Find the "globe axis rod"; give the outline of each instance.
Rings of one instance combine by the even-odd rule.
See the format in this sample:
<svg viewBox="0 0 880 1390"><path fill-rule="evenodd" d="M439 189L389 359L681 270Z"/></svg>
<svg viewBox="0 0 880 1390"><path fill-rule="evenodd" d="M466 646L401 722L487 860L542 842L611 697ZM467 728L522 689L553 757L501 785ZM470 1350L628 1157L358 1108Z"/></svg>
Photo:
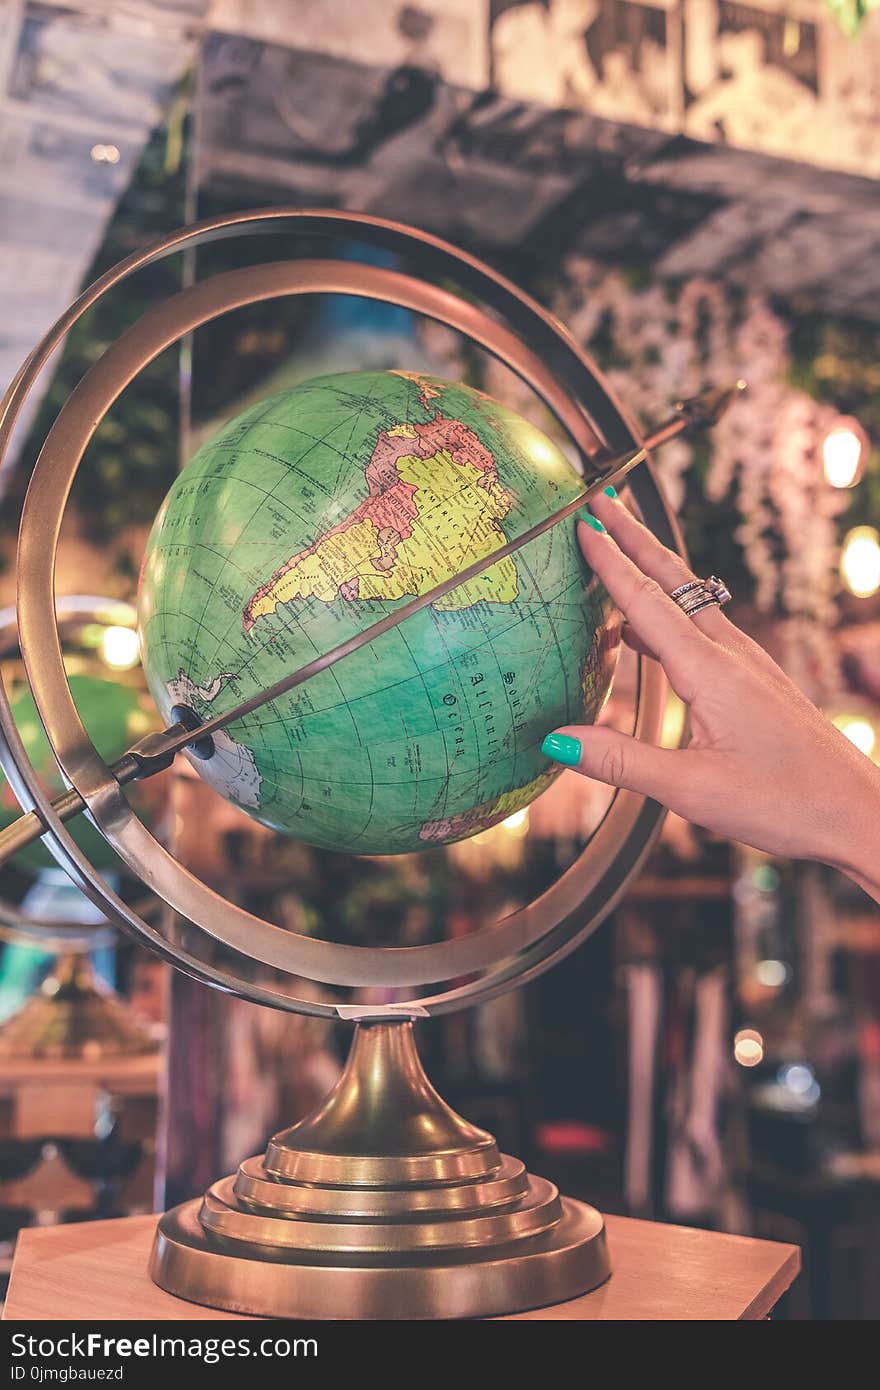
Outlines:
<svg viewBox="0 0 880 1390"><path fill-rule="evenodd" d="M708 390L687 401L677 402L673 416L650 435L638 450L625 452L607 460L598 455L591 461L603 471L577 496L504 544L403 605L303 666L235 706L191 728L178 727L177 732L167 731L168 737L159 736L155 746L158 757L175 753L199 739L205 738L304 683L312 677L368 644L541 536L556 525L575 514L600 490L623 481L632 470L645 461L650 452L675 438L715 423L746 385L741 381L722 391ZM138 756L136 745L131 754Z"/></svg>
<svg viewBox="0 0 880 1390"><path fill-rule="evenodd" d="M578 496L498 548L317 657L304 666L238 704L191 728L179 722L147 736L108 766L119 785L142 780L166 769L179 751L296 688L400 624L518 550L579 511L598 491L621 482L656 449L674 439L715 425L745 387L741 379L729 388L710 388L689 399L677 402L672 417L652 433L640 448L604 460L599 455L592 461L603 470ZM38 813L30 810L0 833L0 865L44 835L46 828ZM65 823L87 809L84 799L72 788L51 803L57 815Z"/></svg>

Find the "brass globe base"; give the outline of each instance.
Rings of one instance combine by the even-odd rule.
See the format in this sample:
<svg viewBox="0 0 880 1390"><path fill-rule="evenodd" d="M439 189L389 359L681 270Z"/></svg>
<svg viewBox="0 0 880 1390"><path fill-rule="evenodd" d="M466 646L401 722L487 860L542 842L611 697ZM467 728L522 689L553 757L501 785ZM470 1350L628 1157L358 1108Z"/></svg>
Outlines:
<svg viewBox="0 0 880 1390"><path fill-rule="evenodd" d="M153 1281L177 1297L230 1311L298 1319L402 1319L486 1317L557 1303L593 1289L611 1274L602 1216L593 1208L561 1197L553 1184L527 1174L520 1161L500 1154L492 1137L457 1116L428 1082L416 1052L411 1022L360 1024L344 1074L320 1109L270 1142L265 1158L245 1160L235 1177L216 1182L203 1198L179 1206L161 1218L149 1266Z"/></svg>

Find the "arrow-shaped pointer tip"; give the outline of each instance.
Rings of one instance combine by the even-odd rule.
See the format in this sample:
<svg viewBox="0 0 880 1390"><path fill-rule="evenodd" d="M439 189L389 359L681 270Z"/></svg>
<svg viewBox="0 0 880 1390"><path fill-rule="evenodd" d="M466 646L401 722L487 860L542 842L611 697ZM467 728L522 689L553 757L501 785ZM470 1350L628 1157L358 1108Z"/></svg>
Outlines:
<svg viewBox="0 0 880 1390"><path fill-rule="evenodd" d="M688 432L714 426L747 388L745 379L738 379L733 385L722 388L707 388L693 397L676 403L675 410L686 418Z"/></svg>

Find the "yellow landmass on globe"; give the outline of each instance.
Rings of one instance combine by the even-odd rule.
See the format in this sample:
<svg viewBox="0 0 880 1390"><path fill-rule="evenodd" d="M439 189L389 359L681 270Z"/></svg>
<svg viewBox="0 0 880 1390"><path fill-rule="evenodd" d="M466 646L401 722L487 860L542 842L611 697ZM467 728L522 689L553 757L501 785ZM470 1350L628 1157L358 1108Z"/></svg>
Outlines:
<svg viewBox="0 0 880 1390"><path fill-rule="evenodd" d="M493 800L456 815L426 822L421 826L419 834L420 841L441 843L488 830L529 804L555 780L560 770L557 766L543 771L524 786L506 791Z"/></svg>
<svg viewBox="0 0 880 1390"><path fill-rule="evenodd" d="M555 779L558 774L557 768L550 768L539 773L533 780L521 787L512 789L503 793L493 802L488 804L483 810L484 817L494 822L505 819L528 804Z"/></svg>
<svg viewBox="0 0 880 1390"><path fill-rule="evenodd" d="M368 498L351 515L286 564L252 598L245 612L246 627L275 611L278 605L312 597L328 603L338 598L394 600L423 593L504 544L507 539L499 523L510 510L511 500L494 471L470 462L460 449L455 456L443 447L427 456L402 453L392 460L398 478L392 486ZM512 603L518 595L517 570L509 556L437 601L436 608L454 612L481 601ZM414 433L411 426L397 426L384 431L384 439L400 445Z"/></svg>

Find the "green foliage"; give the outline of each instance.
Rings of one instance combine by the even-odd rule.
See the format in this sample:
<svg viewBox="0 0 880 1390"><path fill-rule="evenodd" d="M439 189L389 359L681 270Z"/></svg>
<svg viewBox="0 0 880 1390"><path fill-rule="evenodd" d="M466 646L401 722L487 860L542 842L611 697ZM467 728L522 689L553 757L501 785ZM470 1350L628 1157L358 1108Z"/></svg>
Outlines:
<svg viewBox="0 0 880 1390"><path fill-rule="evenodd" d="M871 12L880 7L880 0L824 0L824 4L833 16L841 29L848 37L855 38L859 35L866 19Z"/></svg>

